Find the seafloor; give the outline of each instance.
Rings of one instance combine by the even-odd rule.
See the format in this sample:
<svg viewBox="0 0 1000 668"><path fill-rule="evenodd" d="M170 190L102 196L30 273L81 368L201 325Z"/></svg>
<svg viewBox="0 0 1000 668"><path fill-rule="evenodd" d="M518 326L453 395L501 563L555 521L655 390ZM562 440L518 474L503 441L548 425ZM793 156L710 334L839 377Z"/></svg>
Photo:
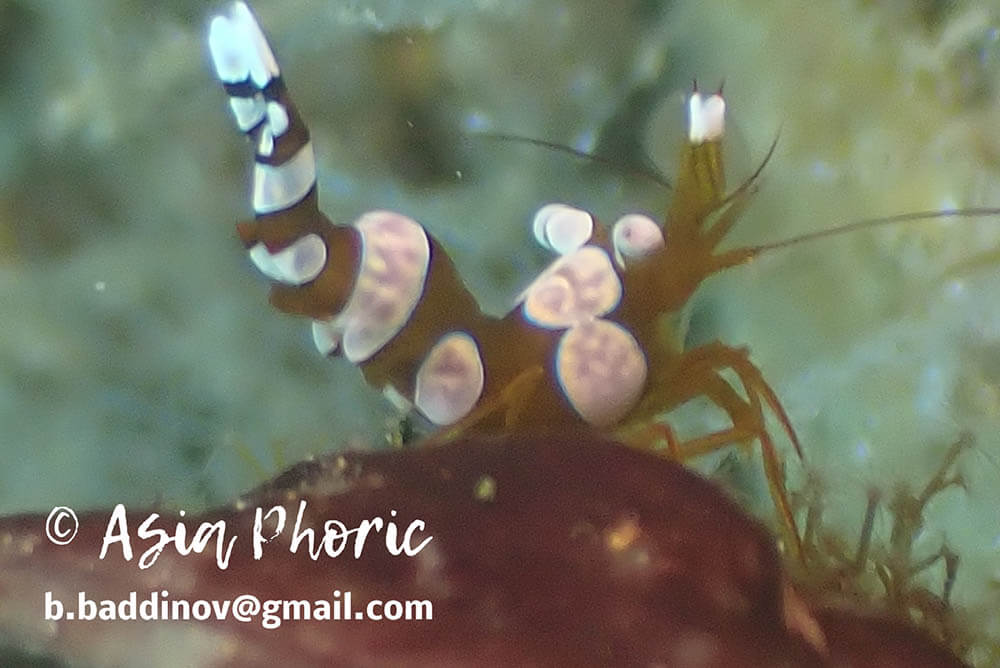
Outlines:
<svg viewBox="0 0 1000 668"><path fill-rule="evenodd" d="M684 129L683 100L694 78L711 90L724 81L730 113L727 153L732 181L751 172L777 134L781 136L755 202L734 233L733 244L770 241L867 217L954 207L1000 206L1000 3L965 1L828 2L619 2L257 0L253 5L272 40L289 87L314 134L323 210L342 223L371 208L396 208L422 221L449 249L474 292L497 314L547 261L531 239L527 221L544 202L563 201L589 209L605 222L631 211L662 212L670 194L629 173L528 146L465 137L462 131L494 130L561 142L636 166L648 155L669 176ZM269 310L265 282L251 270L232 226L248 214L249 149L235 130L203 44L209 15L219 5L191 0L149 3L126 0L0 0L0 171L0 452L0 512L155 503L191 508L224 501L294 460L353 441L382 442L394 412L345 362L325 362L314 353L307 325ZM868 490L922 485L961 431L972 431L976 443L958 462L965 485L934 498L916 552L931 554L945 541L961 556L953 602L988 615L1000 582L1000 217L894 226L781 250L711 281L693 304L690 340L746 345L783 401L806 447L806 469L790 460L790 486L799 486L807 469L822 478L830 520L852 536L859 529ZM733 474L752 492L760 487L755 459ZM690 430L709 418L687 412ZM887 512L876 519L877 533L892 522ZM927 586L940 588L943 575L933 570Z"/></svg>

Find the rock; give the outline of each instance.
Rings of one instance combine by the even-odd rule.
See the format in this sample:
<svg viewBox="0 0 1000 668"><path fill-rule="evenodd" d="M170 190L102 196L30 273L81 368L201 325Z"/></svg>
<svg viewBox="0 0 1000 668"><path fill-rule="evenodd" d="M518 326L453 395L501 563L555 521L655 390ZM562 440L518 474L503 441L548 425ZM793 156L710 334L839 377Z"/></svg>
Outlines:
<svg viewBox="0 0 1000 668"><path fill-rule="evenodd" d="M175 522L182 520L188 545L202 522L225 529L223 549L234 536L226 570L217 567L217 534L206 534L202 552L181 556L170 542L146 570L137 565L156 540L138 540L138 526L152 511L118 511L127 524L133 552L131 561L123 560L121 543L111 542L104 560L98 558L113 512L82 514L76 539L62 548L45 539L45 517L22 515L0 520L0 638L17 647L67 660L92 664L235 666L393 665L756 666L823 665L822 651L786 627L783 576L771 536L710 483L681 466L584 432L457 441L435 449L332 454L298 465L229 506L186 518L165 511L154 525L175 536ZM100 600L169 601L205 599L226 602L248 593L262 601L293 600L330 602L332 617L346 608L348 593L354 614L374 599L427 600L433 605L433 618L420 621L361 621L285 620L277 628L265 629L261 614L244 623L212 615L202 621L45 621L46 593L74 613L80 591L101 610ZM837 661L871 647L837 616L818 616ZM258 512L262 537L275 532L276 505L287 514L284 530L272 541L259 544L261 559L254 559L253 531ZM313 558L306 538L291 552L293 533L305 534L314 528ZM359 559L354 553L362 526L380 517L361 545ZM324 521L338 528L322 544ZM413 556L391 554L397 546L407 547ZM301 526L293 528L303 503Z"/></svg>

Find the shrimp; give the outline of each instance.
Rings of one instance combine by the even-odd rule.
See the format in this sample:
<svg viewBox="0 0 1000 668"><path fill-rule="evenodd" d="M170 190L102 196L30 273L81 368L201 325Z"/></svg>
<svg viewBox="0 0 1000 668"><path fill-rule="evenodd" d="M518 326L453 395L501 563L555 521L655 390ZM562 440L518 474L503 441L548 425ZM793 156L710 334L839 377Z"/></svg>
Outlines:
<svg viewBox="0 0 1000 668"><path fill-rule="evenodd" d="M641 214L626 214L606 228L587 211L561 203L542 206L531 223L534 237L557 258L520 293L513 309L500 318L486 313L460 276L445 247L412 217L386 210L369 211L349 225L335 225L318 208L315 156L307 127L289 95L275 56L247 5L239 1L212 22L209 41L216 72L225 87L236 122L255 147L252 203L256 218L236 228L253 264L273 282L270 301L280 311L310 319L315 345L326 356L343 357L359 367L367 382L393 398L396 404L428 421L436 430L424 444L440 443L464 434L592 428L612 433L628 444L683 461L732 445L760 444L769 490L784 528L786 546L794 554L801 554L799 533L785 487L783 460L767 426L767 414L774 416L799 457L804 451L783 403L745 349L714 341L689 348L684 347L683 311L708 277L751 261L763 253L809 238L721 251L720 247L750 204L770 152L753 174L732 190L727 190L723 160L726 103L721 92L705 95L695 89L688 98L688 125L671 202L660 221ZM713 433L679 439L664 415L696 398L706 398L725 413L731 424ZM878 225L891 221L880 219L858 225ZM985 216L993 210L959 212Z"/></svg>

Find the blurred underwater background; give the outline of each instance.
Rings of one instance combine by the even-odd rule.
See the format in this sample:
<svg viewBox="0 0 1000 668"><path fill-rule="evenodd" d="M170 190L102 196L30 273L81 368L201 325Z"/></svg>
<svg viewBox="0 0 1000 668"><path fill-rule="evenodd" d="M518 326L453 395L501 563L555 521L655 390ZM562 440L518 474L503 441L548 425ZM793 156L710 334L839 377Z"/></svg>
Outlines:
<svg viewBox="0 0 1000 668"><path fill-rule="evenodd" d="M258 0L252 3L316 145L321 207L334 221L346 224L368 209L392 208L419 220L444 244L486 309L499 315L549 260L530 236L530 216L547 202L562 201L591 211L606 224L637 210L661 219L670 193L633 173L653 163L669 177L685 131L685 100L694 78L708 91L724 83L729 112L726 152L731 184L750 174L779 136L756 199L732 234L731 245L769 242L869 217L947 208L1000 206L1000 1L928 0L704 3L687 0L468 0ZM269 309L266 284L246 259L232 226L249 215L251 149L235 128L205 48L208 21L221 4L190 0L149 3L136 0L0 0L0 181L0 513L158 503L176 509L221 504L302 457L351 444L383 445L397 415L353 366L316 355L307 324ZM1000 218L979 220L937 220L860 232L780 250L711 280L692 304L690 340L745 345L783 402L807 450L804 464L789 457L789 487L797 490L813 473L822 482L829 521L853 537L860 529L869 490L924 485L961 432L971 432L976 442L957 462L965 485L934 498L914 549L930 555L945 541L961 558L952 601L978 613L1000 638L1000 296ZM702 471L730 477L761 516L770 512L758 458L720 455L701 463ZM475 131L507 132L556 142L611 158L619 169L518 143L475 138ZM697 406L680 417L695 432L719 416ZM927 572L928 588L941 588L943 572ZM877 516L875 534L888 532L892 517Z"/></svg>

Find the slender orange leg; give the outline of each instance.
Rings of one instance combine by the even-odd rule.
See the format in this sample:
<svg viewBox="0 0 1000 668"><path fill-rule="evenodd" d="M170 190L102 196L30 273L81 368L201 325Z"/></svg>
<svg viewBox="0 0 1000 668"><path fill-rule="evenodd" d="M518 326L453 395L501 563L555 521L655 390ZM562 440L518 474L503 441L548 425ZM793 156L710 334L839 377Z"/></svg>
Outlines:
<svg viewBox="0 0 1000 668"><path fill-rule="evenodd" d="M735 348L716 341L685 352L685 364L691 357L692 363L697 362L715 370L730 369L737 374L747 394L752 400L755 395L763 400L774 413L800 458L805 457L798 437L784 408L773 389L767 382L760 371L748 358L748 351L744 348Z"/></svg>
<svg viewBox="0 0 1000 668"><path fill-rule="evenodd" d="M744 383L751 403L746 404L727 381L719 375L717 370L711 370L705 385L705 395L722 408L730 416L737 434L745 433L757 438L761 445L764 468L770 494L783 524L790 549L796 558L801 558L802 552L801 540L784 484L784 465L767 430L759 396L755 388ZM734 370L743 381L743 374L735 367L725 365ZM749 361L744 357L744 361L750 365Z"/></svg>
<svg viewBox="0 0 1000 668"><path fill-rule="evenodd" d="M795 558L802 559L801 540L784 484L784 468L782 460L767 430L762 407L762 400L774 411L800 455L801 447L790 421L773 391L753 364L748 359L745 351L716 343L692 349L681 357L678 364L661 376L657 385L667 389L648 398L646 405L658 407L660 414L700 396L708 398L728 415L732 423L730 428L684 441L678 441L669 426L659 424L653 429L666 438L668 447L661 453L679 461L709 453L732 444L748 444L755 439L761 443L764 468L770 494L781 519L788 546ZM635 447L649 450L649 441L642 438L642 432L649 436L649 427L634 429L638 419L622 430L625 440ZM728 368L737 374L748 398L744 399L719 372Z"/></svg>

